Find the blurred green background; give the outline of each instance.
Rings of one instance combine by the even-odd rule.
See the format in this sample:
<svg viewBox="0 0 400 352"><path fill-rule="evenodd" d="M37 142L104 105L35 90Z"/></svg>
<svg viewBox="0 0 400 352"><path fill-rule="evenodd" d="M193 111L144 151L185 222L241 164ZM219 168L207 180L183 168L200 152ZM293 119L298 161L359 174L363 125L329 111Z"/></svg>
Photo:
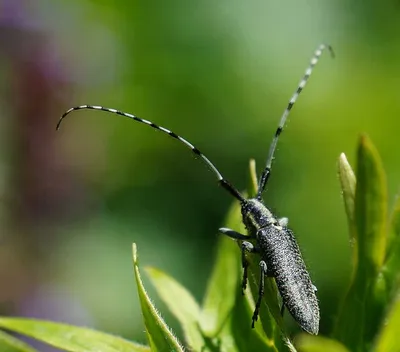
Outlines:
<svg viewBox="0 0 400 352"><path fill-rule="evenodd" d="M89 326L145 342L131 263L131 242L137 242L142 265L157 266L174 276L201 300L214 258L217 232L232 201L228 194L216 186L215 177L182 146L167 136L123 118L99 112L82 111L70 116L57 134L54 129L59 117L69 107L82 104L102 105L127 111L166 127L188 139L209 157L226 177L241 190L247 185L248 158L256 158L259 171L264 164L270 143L280 117L306 68L315 49L322 41L331 44L336 54L334 61L325 53L293 110L279 144L271 178L264 200L277 214L289 218L318 291L322 311L321 332L327 331L350 274L349 244L346 221L336 172L337 158L344 151L353 162L357 138L362 131L368 133L380 152L387 172L391 205L400 183L400 151L397 147L400 125L400 5L398 1L201 1L90 1L0 0L0 136L0 225L0 307L3 314L45 318ZM177 326L162 304L156 301L168 323Z"/></svg>

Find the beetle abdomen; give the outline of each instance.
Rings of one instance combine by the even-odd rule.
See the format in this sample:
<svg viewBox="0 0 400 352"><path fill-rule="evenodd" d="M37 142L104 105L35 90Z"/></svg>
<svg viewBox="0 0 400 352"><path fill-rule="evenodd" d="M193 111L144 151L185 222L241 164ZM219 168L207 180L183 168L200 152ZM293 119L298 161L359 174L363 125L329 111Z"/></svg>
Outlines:
<svg viewBox="0 0 400 352"><path fill-rule="evenodd" d="M291 230L285 227L279 227L272 225L260 230L264 235L258 236L263 255L263 260L267 263L268 269L274 276L284 304L293 317L300 325L304 330L312 334L318 334L320 316L318 302L315 292L315 288L312 283L294 236Z"/></svg>

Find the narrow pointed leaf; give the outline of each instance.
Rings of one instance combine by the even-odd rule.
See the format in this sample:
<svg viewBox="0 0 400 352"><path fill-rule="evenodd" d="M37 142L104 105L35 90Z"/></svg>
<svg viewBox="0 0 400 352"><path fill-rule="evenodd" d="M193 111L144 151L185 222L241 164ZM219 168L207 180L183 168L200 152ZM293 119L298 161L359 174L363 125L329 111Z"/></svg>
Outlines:
<svg viewBox="0 0 400 352"><path fill-rule="evenodd" d="M302 334L296 338L295 343L298 351L301 352L350 352L347 348L339 342L335 340L323 337L304 334Z"/></svg>
<svg viewBox="0 0 400 352"><path fill-rule="evenodd" d="M257 177L256 164L254 159L250 159L249 164L249 183L247 191L249 195L250 198L255 197L257 193L258 189L258 182Z"/></svg>
<svg viewBox="0 0 400 352"><path fill-rule="evenodd" d="M4 332L0 331L0 351L5 352L36 352L36 350L27 344L20 340Z"/></svg>
<svg viewBox="0 0 400 352"><path fill-rule="evenodd" d="M0 318L0 327L9 330L28 336L55 347L66 351L77 352L88 352L92 351L113 352L149 352L150 348L142 345L136 344L122 338L101 332L86 328L73 326L54 322L40 320L19 318Z"/></svg>
<svg viewBox="0 0 400 352"><path fill-rule="evenodd" d="M359 268L360 274L367 278L379 271L384 261L386 250L387 210L387 202L386 179L379 155L377 151L368 137L362 136L360 142L358 153L357 180L355 204L355 218L357 229L359 245Z"/></svg>
<svg viewBox="0 0 400 352"><path fill-rule="evenodd" d="M178 340L170 330L164 321L161 317L148 296L143 284L139 270L136 244L133 244L133 260L135 276L137 285L139 298L147 334L152 352L159 351L184 351Z"/></svg>
<svg viewBox="0 0 400 352"><path fill-rule="evenodd" d="M357 181L355 207L355 215L359 244L359 254L358 261L359 265L357 274L360 278L359 283L359 290L366 292L364 305L365 315L363 334L364 348L367 348L378 328L383 317L385 304L388 296L386 282L384 276L380 274L386 255L387 227L387 201L386 178L380 157L376 149L370 140L366 136L362 136L360 142L358 153Z"/></svg>
<svg viewBox="0 0 400 352"><path fill-rule="evenodd" d="M353 251L353 257L356 261L358 253L357 236L356 229L354 208L355 204L356 182L356 178L352 169L344 153L339 156L338 169L339 178L341 186L342 194L349 226L350 239ZM356 263L354 263L354 270L356 267Z"/></svg>
<svg viewBox="0 0 400 352"><path fill-rule="evenodd" d="M198 326L198 322L200 317L200 307L191 294L180 284L174 279L159 269L148 267L147 266L146 271L149 277L156 289L158 294L181 324L187 343L192 350L199 351L206 344Z"/></svg>
<svg viewBox="0 0 400 352"><path fill-rule="evenodd" d="M239 284L239 278L241 274L240 253L237 246L236 241L229 238L227 236L219 235L217 250L217 256L211 277L208 283L201 314L200 323L201 329L207 337L214 337L222 327L233 308L236 297L236 290ZM241 223L240 206L236 201L228 214L226 223L228 227L238 230L243 232L243 226Z"/></svg>

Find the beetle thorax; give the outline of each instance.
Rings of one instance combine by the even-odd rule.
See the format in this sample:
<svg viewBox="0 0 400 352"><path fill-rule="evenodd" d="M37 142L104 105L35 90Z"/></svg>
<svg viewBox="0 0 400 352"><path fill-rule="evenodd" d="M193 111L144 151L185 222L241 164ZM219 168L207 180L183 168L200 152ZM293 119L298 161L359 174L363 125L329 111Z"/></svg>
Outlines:
<svg viewBox="0 0 400 352"><path fill-rule="evenodd" d="M241 209L243 220L243 222L250 234L255 235L257 231L261 228L274 224L279 223L277 219L267 207L260 201L254 198L247 200L241 205Z"/></svg>

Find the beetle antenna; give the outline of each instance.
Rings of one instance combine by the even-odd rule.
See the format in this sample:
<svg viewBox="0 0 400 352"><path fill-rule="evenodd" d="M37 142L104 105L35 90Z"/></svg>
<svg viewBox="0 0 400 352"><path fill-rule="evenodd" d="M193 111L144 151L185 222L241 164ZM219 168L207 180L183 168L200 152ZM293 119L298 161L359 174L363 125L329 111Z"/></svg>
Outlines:
<svg viewBox="0 0 400 352"><path fill-rule="evenodd" d="M82 106L73 107L66 111L61 117L57 125L56 129L58 130L64 118L72 112L74 111L87 109L92 110L97 110L106 112L126 117L149 126L155 129L165 133L181 142L193 152L197 156L201 158L209 168L216 176L218 180L218 183L234 197L241 202L245 201L244 197L240 193L237 189L226 180L212 162L198 149L188 141L182 137L167 129L163 127L157 125L150 121L143 119L131 114L120 111L116 109L93 105L80 105Z"/></svg>
<svg viewBox="0 0 400 352"><path fill-rule="evenodd" d="M272 163L277 144L279 137L282 132L286 122L287 118L297 99L300 94L305 86L309 78L323 51L327 48L330 52L332 57L334 57L334 53L332 47L329 45L321 44L317 49L314 54L306 71L297 88L295 92L292 96L282 116L281 117L280 122L276 131L272 142L270 146L267 159L266 166L262 173L259 181L258 190L256 198L261 201L262 194L266 186L270 176Z"/></svg>

